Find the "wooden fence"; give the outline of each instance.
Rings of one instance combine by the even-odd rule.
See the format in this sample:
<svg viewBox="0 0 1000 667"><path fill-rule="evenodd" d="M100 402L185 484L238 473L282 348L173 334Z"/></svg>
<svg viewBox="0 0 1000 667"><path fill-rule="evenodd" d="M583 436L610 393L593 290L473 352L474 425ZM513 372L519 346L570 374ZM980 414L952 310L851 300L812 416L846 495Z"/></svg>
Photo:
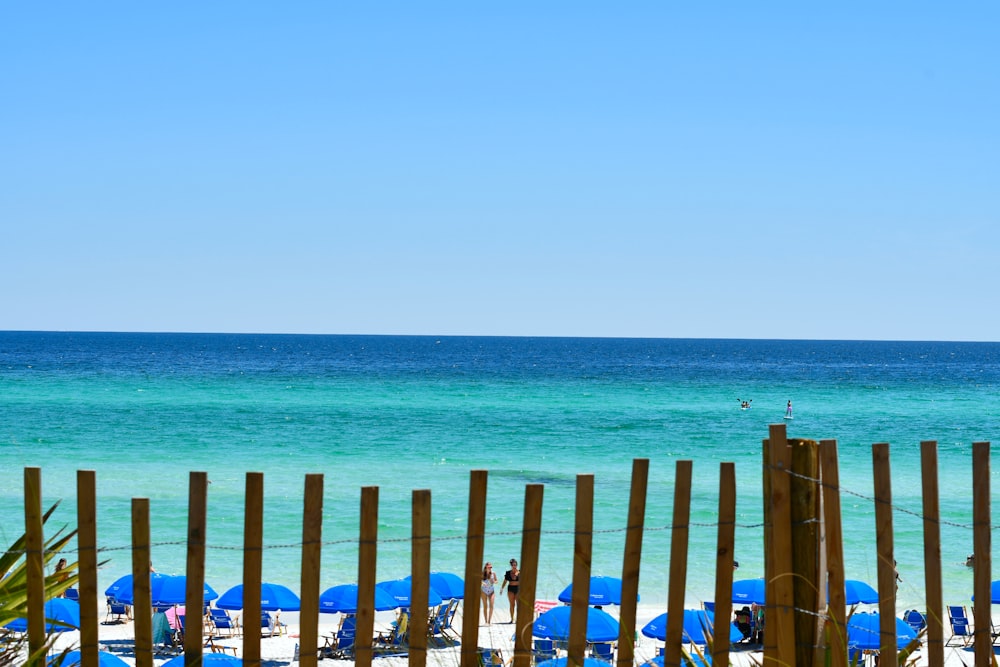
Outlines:
<svg viewBox="0 0 1000 667"><path fill-rule="evenodd" d="M788 440L784 425L773 425L763 445L764 530L767 628L763 649L763 667L847 667L845 636L846 615L837 441ZM921 442L926 617L928 625L922 641L930 667L944 665L944 634L936 442ZM300 665L317 665L324 476L310 473L305 480L301 566ZM896 656L896 595L889 446L873 444L881 656ZM98 601L95 473L77 472L79 575L82 665L98 666ZM634 666L635 627L649 465L648 459L635 459L633 467L624 553L617 666ZM594 476L577 476L575 527L568 661L575 665L583 664L590 578L594 496ZM526 484L520 561L524 566L515 630L514 667L528 667L532 661L532 632L544 486ZM359 537L356 665L371 666L378 535L378 487L362 488ZM43 647L45 590L40 468L24 469L29 648ZM973 443L974 618L990 618L991 563L989 442ZM132 500L132 568L134 585L135 653L137 667L153 666L149 507L148 498ZM730 622L736 504L735 468L731 462L720 464L715 602L718 637L727 637ZM246 474L244 545L244 618L259 618L263 541L263 473ZM669 574L668 610L684 609L692 472L692 461L676 462ZM473 470L470 476L463 618L479 618L479 583L485 540L487 470ZM190 473L186 604L191 610L203 607L208 479L203 471ZM426 609L429 586L431 493L415 489L412 496L412 607ZM680 667L683 661L682 614L668 614L664 667ZM426 614L413 614L410 631L409 665L423 667L427 659ZM478 622L462 623L461 667L479 667ZM993 659L991 626L984 623L974 627L975 667L989 667ZM202 624L191 623L185 633L185 665L201 665L203 649ZM243 664L260 666L260 633L243 633ZM729 665L729 642L717 640L712 647L712 664Z"/></svg>

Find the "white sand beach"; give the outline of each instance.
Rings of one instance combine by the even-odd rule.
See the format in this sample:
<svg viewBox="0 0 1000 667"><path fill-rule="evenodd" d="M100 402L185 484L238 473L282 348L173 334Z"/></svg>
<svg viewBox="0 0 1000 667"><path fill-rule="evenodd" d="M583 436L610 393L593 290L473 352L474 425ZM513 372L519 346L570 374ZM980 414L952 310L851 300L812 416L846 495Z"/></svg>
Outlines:
<svg viewBox="0 0 1000 667"><path fill-rule="evenodd" d="M263 664L275 667L279 665L298 665L297 652L299 641L298 613L286 612L279 617L285 625L283 635L261 638L261 655ZM134 624L130 621L124 623L102 624L99 631L100 649L115 653L130 665L134 665ZM502 622L495 622L488 626L480 623L478 646L500 649L506 664L512 660L514 648L513 625ZM428 664L438 667L454 667L460 664L460 646L428 649ZM762 661L762 652L737 645L730 654L732 664L738 667L752 667ZM961 647L945 647L945 663L950 667L963 667L974 663L974 654ZM640 635L635 651L636 664L641 665L655 656L662 643ZM339 613L320 617L320 638L334 633L340 620ZM641 627L664 611L660 608L640 605L637 611L637 626ZM77 647L79 643L79 632L65 632L59 638L56 645L57 649ZM387 631L394 617L393 611L376 613L376 631ZM242 637L219 637L216 643L228 647L235 647L237 657L242 655ZM402 667L409 663L405 656L376 658L376 663L391 667ZM918 651L914 656L917 667L927 665L926 651ZM327 659L323 661L332 664L354 664L349 660ZM154 663L161 664L172 656L167 654L157 655ZM456 629L461 632L461 606L456 617ZM616 616L616 608L610 606L607 610Z"/></svg>

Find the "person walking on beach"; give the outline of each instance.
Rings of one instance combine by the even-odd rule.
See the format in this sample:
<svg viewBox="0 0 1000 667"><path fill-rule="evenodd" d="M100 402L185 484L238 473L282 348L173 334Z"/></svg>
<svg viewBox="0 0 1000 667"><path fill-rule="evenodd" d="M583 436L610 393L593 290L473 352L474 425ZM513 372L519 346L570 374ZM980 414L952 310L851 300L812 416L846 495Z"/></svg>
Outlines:
<svg viewBox="0 0 1000 667"><path fill-rule="evenodd" d="M484 567L482 578L481 587L483 603L483 607L486 625L490 625L494 608L495 596L495 585L497 582L497 576L493 571L491 563L487 562Z"/></svg>
<svg viewBox="0 0 1000 667"><path fill-rule="evenodd" d="M519 588L519 573L518 564L516 558L509 561L510 566L509 570L505 572L503 583L501 585L501 594L506 586L510 609L511 624L516 621L515 612L516 601Z"/></svg>

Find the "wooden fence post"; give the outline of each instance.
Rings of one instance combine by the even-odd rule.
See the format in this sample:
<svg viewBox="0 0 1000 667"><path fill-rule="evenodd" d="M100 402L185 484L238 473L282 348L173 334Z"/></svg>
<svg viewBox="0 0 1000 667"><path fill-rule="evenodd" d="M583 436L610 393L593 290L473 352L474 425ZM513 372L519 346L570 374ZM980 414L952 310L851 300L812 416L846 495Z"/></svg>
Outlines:
<svg viewBox="0 0 1000 667"><path fill-rule="evenodd" d="M664 667L680 667L685 594L689 535L691 483L692 479L692 460L682 460L676 462L673 516L672 520L666 633L664 659Z"/></svg>
<svg viewBox="0 0 1000 667"><path fill-rule="evenodd" d="M478 628L481 579L483 563L488 472L484 470L471 470L470 475L470 483L467 534L466 539L465 588L462 610L462 628L461 667L479 667L478 642Z"/></svg>
<svg viewBox="0 0 1000 667"><path fill-rule="evenodd" d="M519 565L522 574L517 598L514 655L513 667L530 667L532 658L532 630L534 619L534 607L536 596L542 513L544 486L540 484L528 484L525 488L525 497L522 542Z"/></svg>
<svg viewBox="0 0 1000 667"><path fill-rule="evenodd" d="M261 615L262 552L263 546L263 509L264 475L260 472L247 472L245 478L244 556L243 567L243 663L245 667L260 667L261 659L261 634L259 626ZM247 632L247 619L253 619L253 632Z"/></svg>
<svg viewBox="0 0 1000 667"><path fill-rule="evenodd" d="M976 667L989 667L993 662L991 628L991 543L990 460L990 444L986 442L974 442L973 447L973 510L974 550L977 560L977 566L974 572L974 618L973 623ZM979 556L986 556L985 567L980 567L984 562Z"/></svg>
<svg viewBox="0 0 1000 667"><path fill-rule="evenodd" d="M99 647L97 592L98 583L97 566L96 489L96 473L92 470L77 470L77 540L79 556L78 563L79 584L78 585L81 623L80 630L80 649L82 662L97 664Z"/></svg>
<svg viewBox="0 0 1000 667"><path fill-rule="evenodd" d="M769 439L764 448L769 455L767 476L770 484L770 492L766 498L771 530L764 529L770 537L770 543L766 545L767 555L765 561L767 565L766 604L764 638L764 667L796 667L794 608L790 482L789 476L791 456L786 436L786 428L783 423L769 426Z"/></svg>
<svg viewBox="0 0 1000 667"><path fill-rule="evenodd" d="M736 506L736 489L735 466L732 462L722 462L720 466L717 543L715 600L712 665L729 665L729 632L732 615L732 594L735 530Z"/></svg>
<svg viewBox="0 0 1000 667"><path fill-rule="evenodd" d="M620 626L617 661L619 667L631 667L634 662L634 648L636 637L636 614L638 595L648 481L649 459L633 459L630 494L623 560L622 581L622 596L620 612Z"/></svg>
<svg viewBox="0 0 1000 667"><path fill-rule="evenodd" d="M804 666L820 663L821 652L819 639L823 628L823 620L819 612L821 608L825 608L826 597L825 578L820 583L820 572L826 570L826 556L820 548L821 540L818 443L807 439L790 439L789 444L793 473L789 479L792 537L792 550L794 597L794 621L796 664Z"/></svg>
<svg viewBox="0 0 1000 667"><path fill-rule="evenodd" d="M921 460L923 495L924 567L925 575L925 593L926 605L925 616L927 624L926 630L927 660L930 667L944 667L943 604L940 520L937 445L936 441L922 441L921 446Z"/></svg>
<svg viewBox="0 0 1000 667"><path fill-rule="evenodd" d="M358 608L356 624L355 649L355 667L370 667L372 663L374 631L374 602L376 578L378 521L378 487L363 487L361 491L361 504L359 550L358 591Z"/></svg>
<svg viewBox="0 0 1000 667"><path fill-rule="evenodd" d="M587 643L586 632L588 618L592 553L593 525L594 479L593 474L579 474L576 483L575 522L571 608L568 644L568 664L583 665Z"/></svg>
<svg viewBox="0 0 1000 667"><path fill-rule="evenodd" d="M41 484L41 467L25 467L24 473L25 545L25 561L27 580L27 623L29 655L34 655L43 649L46 640L45 631L45 606L46 600L44 558L44 529Z"/></svg>
<svg viewBox="0 0 1000 667"><path fill-rule="evenodd" d="M189 512L188 523L185 603L187 612L184 628L184 651L186 667L197 667L201 665L203 649L203 620L205 576L205 552L207 513L207 491L208 481L206 472L191 472L189 476Z"/></svg>
<svg viewBox="0 0 1000 667"><path fill-rule="evenodd" d="M320 474L307 474L305 480L305 490L303 518L300 606L300 629L299 654L300 664L304 667L315 667L318 660L318 624L321 564L324 476Z"/></svg>
<svg viewBox="0 0 1000 667"><path fill-rule="evenodd" d="M896 595L897 579L894 554L891 477L888 443L877 443L872 446L873 455L876 532L876 545L878 556L878 583L880 622L880 655L896 655L897 650L896 613Z"/></svg>
<svg viewBox="0 0 1000 667"><path fill-rule="evenodd" d="M414 490L412 494L411 545L411 610L409 644L409 666L414 667L425 667L427 658L429 593L430 587L429 579L431 552L431 490Z"/></svg>
<svg viewBox="0 0 1000 667"><path fill-rule="evenodd" d="M132 538L133 612L135 640L136 667L153 667L152 618L150 579L151 566L149 517L150 503L149 498L133 498L131 506Z"/></svg>
<svg viewBox="0 0 1000 667"><path fill-rule="evenodd" d="M829 591L827 636L825 642L831 651L831 667L847 667L847 639L843 537L837 444L836 440L823 440L820 444L820 474L823 492L823 516L826 545L827 572L826 585Z"/></svg>

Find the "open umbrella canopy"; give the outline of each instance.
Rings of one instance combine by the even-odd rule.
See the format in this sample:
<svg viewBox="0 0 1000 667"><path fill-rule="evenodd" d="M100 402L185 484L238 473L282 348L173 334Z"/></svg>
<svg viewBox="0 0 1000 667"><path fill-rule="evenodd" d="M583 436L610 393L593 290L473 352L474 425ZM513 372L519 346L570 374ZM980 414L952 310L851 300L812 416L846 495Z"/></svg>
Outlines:
<svg viewBox="0 0 1000 667"><path fill-rule="evenodd" d="M80 607L78 602L65 598L54 598L47 601L44 608L46 622L45 629L46 633L70 631L80 627ZM15 632L26 632L28 623L26 618L19 618L9 623L4 627Z"/></svg>
<svg viewBox="0 0 1000 667"><path fill-rule="evenodd" d="M606 605L610 604L621 605L621 596L622 582L620 578L605 576L592 576L590 580L590 587L588 605ZM558 595L558 600L567 604L572 602L572 583Z"/></svg>
<svg viewBox="0 0 1000 667"><path fill-rule="evenodd" d="M869 650L876 650L881 647L880 630L880 616L876 613L859 612L851 615L847 625L848 639L848 645L853 648ZM911 641L916 638L916 633L906 622L899 618L895 618L897 641L897 648L902 649Z"/></svg>
<svg viewBox="0 0 1000 667"><path fill-rule="evenodd" d="M407 608L412 606L411 599L411 582L409 577L405 578L376 583L376 588L380 588L390 595L395 599L397 607L402 607ZM443 602L442 598L433 588L429 588L428 595L428 606L438 606Z"/></svg>
<svg viewBox="0 0 1000 667"><path fill-rule="evenodd" d="M280 584L268 583L261 583L261 591L260 602L262 611L300 611L300 601L298 596L288 588ZM235 610L243 609L243 584L232 587L223 593L214 604L220 609Z"/></svg>
<svg viewBox="0 0 1000 667"><path fill-rule="evenodd" d="M342 613L353 614L358 612L358 584L342 584L327 589L321 593L319 600L321 613ZM400 606L392 595L376 586L374 593L374 611L385 611L398 608Z"/></svg>
<svg viewBox="0 0 1000 667"><path fill-rule="evenodd" d="M991 604L1000 604L1000 580L991 582ZM971 599L974 601L976 597L973 595Z"/></svg>
<svg viewBox="0 0 1000 667"><path fill-rule="evenodd" d="M533 625L533 637L564 640L569 638L571 607L563 605L552 608L540 615ZM591 607L587 609L586 640L592 642L606 642L618 640L619 632L619 622L605 611Z"/></svg>
<svg viewBox="0 0 1000 667"><path fill-rule="evenodd" d="M157 573L151 573L150 577L151 597L152 605L161 607L186 603L186 575L168 575ZM132 575L127 575L114 582L104 593L125 604L134 605L134 592ZM204 602L208 602L217 598L218 595L209 584L204 583Z"/></svg>
<svg viewBox="0 0 1000 667"><path fill-rule="evenodd" d="M683 641L696 644L703 645L707 643L706 628L709 635L713 631L714 621L714 613L703 610L684 609L683 614L683 631L682 635ZM643 627L641 631L643 635L656 639L665 640L667 631L668 613L663 613L652 620ZM736 642L743 638L743 634L733 623L728 623L729 633L729 642Z"/></svg>
<svg viewBox="0 0 1000 667"><path fill-rule="evenodd" d="M878 594L876 590L868 584L862 581L856 580L845 580L846 604L850 605L862 603L863 604L873 604L878 602Z"/></svg>
<svg viewBox="0 0 1000 667"><path fill-rule="evenodd" d="M222 653L207 652L202 654L201 664L222 667L241 667L243 663L242 659ZM161 664L160 667L185 667L185 655L181 654Z"/></svg>
<svg viewBox="0 0 1000 667"><path fill-rule="evenodd" d="M732 602L763 605L765 601L766 584L764 578L750 579L738 580L733 582L733 589Z"/></svg>
<svg viewBox="0 0 1000 667"><path fill-rule="evenodd" d="M464 599L464 582L462 578L455 574L448 572L430 572L430 583L433 589L444 599Z"/></svg>
<svg viewBox="0 0 1000 667"><path fill-rule="evenodd" d="M78 650L68 651L65 655L60 655L52 657L48 663L50 667L79 667L82 663L81 652ZM114 654L104 651L98 651L98 667L129 667L129 664Z"/></svg>

